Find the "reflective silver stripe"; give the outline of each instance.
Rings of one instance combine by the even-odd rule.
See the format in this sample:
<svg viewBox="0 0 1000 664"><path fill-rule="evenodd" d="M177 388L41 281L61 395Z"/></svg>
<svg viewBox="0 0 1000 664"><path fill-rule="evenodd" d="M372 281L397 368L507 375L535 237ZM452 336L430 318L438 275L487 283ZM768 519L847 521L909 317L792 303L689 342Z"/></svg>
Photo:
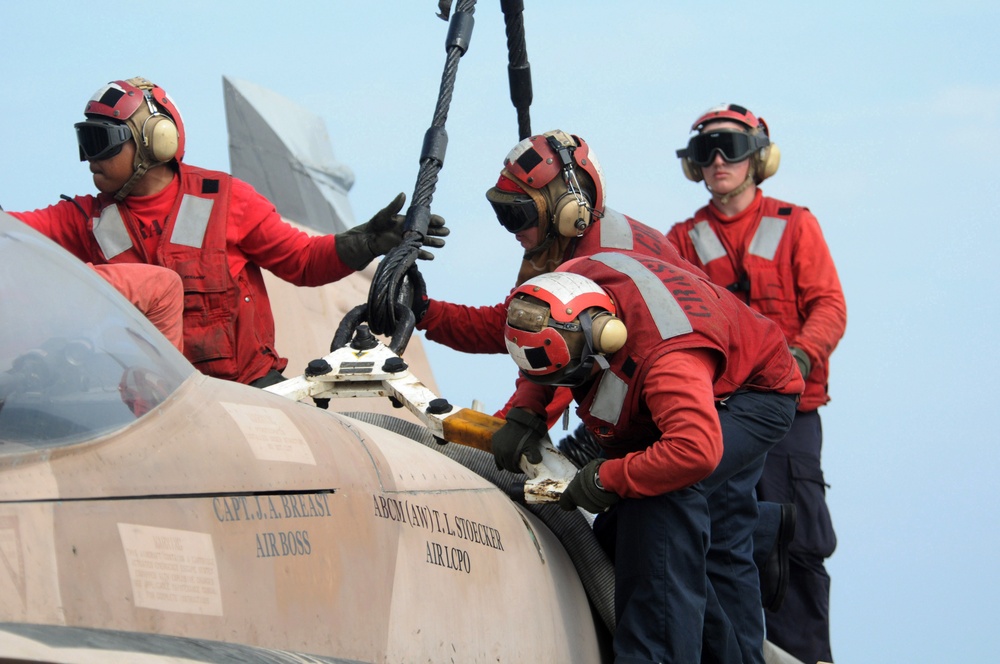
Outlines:
<svg viewBox="0 0 1000 664"><path fill-rule="evenodd" d="M631 227L623 214L606 207L605 212L600 224L600 246L604 249L617 249L632 250L635 246Z"/></svg>
<svg viewBox="0 0 1000 664"><path fill-rule="evenodd" d="M593 255L591 259L600 262L630 278L636 286L662 338L667 339L691 332L693 328L687 315L664 283L656 276L635 259L620 253L602 253Z"/></svg>
<svg viewBox="0 0 1000 664"><path fill-rule="evenodd" d="M101 213L100 217L94 220L94 234L103 254L105 259L109 260L133 247L132 241L126 229L119 209L117 204L106 207Z"/></svg>
<svg viewBox="0 0 1000 664"><path fill-rule="evenodd" d="M198 248L202 248L205 234L215 199L203 198L185 194L182 199L175 224L170 239L171 243Z"/></svg>
<svg viewBox="0 0 1000 664"><path fill-rule="evenodd" d="M597 392L589 410L591 415L613 425L617 425L625 400L628 390L627 383L610 371L604 371L601 377Z"/></svg>
<svg viewBox="0 0 1000 664"><path fill-rule="evenodd" d="M751 243L748 249L748 253L769 260L773 260L787 224L787 219L772 217L763 217Z"/></svg>
<svg viewBox="0 0 1000 664"><path fill-rule="evenodd" d="M719 239L707 221L702 221L695 224L695 226L687 232L694 245L694 247L702 264L706 265L711 261L726 256L727 252Z"/></svg>

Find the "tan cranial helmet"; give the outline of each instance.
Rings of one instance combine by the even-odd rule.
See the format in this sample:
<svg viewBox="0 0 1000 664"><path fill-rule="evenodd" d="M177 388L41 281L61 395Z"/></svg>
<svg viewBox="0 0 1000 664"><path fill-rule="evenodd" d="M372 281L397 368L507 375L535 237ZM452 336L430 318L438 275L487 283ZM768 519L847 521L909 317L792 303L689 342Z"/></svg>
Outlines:
<svg viewBox="0 0 1000 664"><path fill-rule="evenodd" d="M594 217L601 217L605 204L605 179L599 163L583 138L558 130L554 130L524 139L511 150L504 161L503 176L508 178L529 195L540 195L546 199L539 214L547 214L551 220L551 229L561 237L575 237L583 233ZM527 223L524 207L501 187L495 187L486 193L501 223L511 232Z"/></svg>
<svg viewBox="0 0 1000 664"><path fill-rule="evenodd" d="M185 144L184 126L179 110L163 89L140 76L130 79L113 81L97 90L88 102L83 113L88 119L75 125L82 160L97 160L109 158L120 152L122 145L131 138L137 147L133 176L115 195L118 200L123 199L143 175L152 167L175 160L179 162L183 159Z"/></svg>

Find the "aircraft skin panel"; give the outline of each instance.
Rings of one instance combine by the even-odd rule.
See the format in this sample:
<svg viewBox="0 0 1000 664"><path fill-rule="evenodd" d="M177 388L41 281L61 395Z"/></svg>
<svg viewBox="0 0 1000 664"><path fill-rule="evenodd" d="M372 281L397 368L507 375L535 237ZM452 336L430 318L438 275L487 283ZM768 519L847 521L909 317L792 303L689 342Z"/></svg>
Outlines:
<svg viewBox="0 0 1000 664"><path fill-rule="evenodd" d="M14 506L0 503L0 597L8 615L15 616L18 621L62 624L64 620L63 607L58 581L53 508L52 503L34 503ZM45 598L44 602L31 602L29 598ZM27 543L35 543L35 547L27 547Z"/></svg>
<svg viewBox="0 0 1000 664"><path fill-rule="evenodd" d="M405 441L401 450L409 463L418 465L430 459L449 470L449 490L477 489L493 485L466 468L394 433L382 430L359 437L357 431L373 431L368 425L310 405L291 401L259 389L194 374L169 398L157 415L144 417L125 430L102 439L61 448L31 451L15 457L0 455L0 500L25 500L237 492L292 489L330 489L349 482L360 473L377 474L372 450L382 443L398 451L392 440ZM383 465L381 472L393 482L409 473ZM331 475L331 469L345 468L343 476ZM170 471L183 468L183 474Z"/></svg>
<svg viewBox="0 0 1000 664"><path fill-rule="evenodd" d="M398 563L392 582L392 603L389 617L391 638L385 661L436 661L442 652L454 653L455 661L472 662L520 661L599 662L592 615L581 584L564 550L533 517L519 510L495 510L496 493L472 493L450 506L431 493L405 497L411 510L426 509L435 516L425 525L411 525L400 532ZM517 628L513 631L503 625L512 616L517 616ZM558 571L567 569L572 573L563 577ZM557 589L552 582L557 578L562 583ZM420 564L413 564L422 553Z"/></svg>
<svg viewBox="0 0 1000 664"><path fill-rule="evenodd" d="M445 652L456 652L455 661L484 662L510 661L599 662L594 620L581 584L563 548L535 516L519 507L516 519L498 519L490 508L488 495L471 494L462 502L462 511L448 515L449 522L428 537L419 531L406 534L417 543L400 542L400 555L410 555L423 544L427 551L427 563L435 565L437 574L428 574L416 566L398 564L393 584L392 633L408 636L393 640L386 661L437 661L442 646L423 636L431 629L442 631ZM413 609L424 598L441 593L451 599L443 612ZM503 628L504 616L516 616L517 629ZM479 519L469 524L469 515ZM483 579L495 579L495 586Z"/></svg>
<svg viewBox="0 0 1000 664"><path fill-rule="evenodd" d="M23 664L27 662L74 664L332 664L362 664L355 660L251 647L245 645L161 635L133 633L116 630L56 627L45 625L0 623L0 664Z"/></svg>
<svg viewBox="0 0 1000 664"><path fill-rule="evenodd" d="M392 535L371 519L357 520L351 517L361 506L349 495L303 494L297 507L286 496L212 497L173 500L123 501L86 501L60 505L57 518L57 550L76 550L71 556L61 556L60 573L67 625L186 636L317 653L330 653L368 661L386 639L385 625L372 621L370 612L388 603L382 571L394 567ZM307 503L320 508L307 517L300 510ZM340 545L343 538L351 545L349 550ZM358 610L363 600L371 609Z"/></svg>
<svg viewBox="0 0 1000 664"><path fill-rule="evenodd" d="M499 492L396 493L385 497L377 486L357 486L330 494L305 493L298 496L212 496L174 499L67 501L54 506L54 550L59 553L59 591L50 587L34 595L37 577L51 575L53 570L39 570L26 585L25 605L64 606L64 624L222 640L371 661L427 661L446 643L459 661L524 661L543 652L547 661L596 661L596 644L567 627L592 624L586 598L564 552L536 522L529 530L524 516ZM512 611L525 618L513 641L506 623ZM0 607L0 621L27 621L26 615ZM23 556L38 549L35 542L22 537Z"/></svg>
<svg viewBox="0 0 1000 664"><path fill-rule="evenodd" d="M0 620L174 635L376 662L434 661L445 651L460 661L601 661L589 603L567 553L544 526L489 482L434 449L377 426L234 383L193 375L158 410L121 432L97 441L25 454L0 456L0 585L19 589L20 601L0 603ZM28 483L41 463L54 480L33 489ZM518 638L511 638L511 616L516 615Z"/></svg>
<svg viewBox="0 0 1000 664"><path fill-rule="evenodd" d="M344 426L358 435L372 456L372 463L384 493L389 494L396 492L428 492L481 490L494 491L496 487L473 471L458 463L446 464L434 464L432 471L428 471L428 455L440 456L437 452L421 444L414 445L412 440L401 436L384 436L385 430L374 425L337 414L344 419Z"/></svg>

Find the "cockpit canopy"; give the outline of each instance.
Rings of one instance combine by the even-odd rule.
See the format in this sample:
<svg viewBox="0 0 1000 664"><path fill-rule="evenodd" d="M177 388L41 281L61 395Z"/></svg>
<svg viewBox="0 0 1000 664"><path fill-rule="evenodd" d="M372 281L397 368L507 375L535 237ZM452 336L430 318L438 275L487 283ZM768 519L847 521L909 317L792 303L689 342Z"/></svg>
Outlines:
<svg viewBox="0 0 1000 664"><path fill-rule="evenodd" d="M171 343L128 301L92 269L43 236L7 214L0 212L0 417L0 454L21 452L28 448L48 447L78 443L119 430L160 405L195 369Z"/></svg>

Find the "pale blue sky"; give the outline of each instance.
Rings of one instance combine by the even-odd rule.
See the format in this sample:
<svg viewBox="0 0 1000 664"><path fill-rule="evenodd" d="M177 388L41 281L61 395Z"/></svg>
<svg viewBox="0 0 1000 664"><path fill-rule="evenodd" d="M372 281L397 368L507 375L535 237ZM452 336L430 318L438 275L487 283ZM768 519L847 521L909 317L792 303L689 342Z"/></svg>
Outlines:
<svg viewBox="0 0 1000 664"><path fill-rule="evenodd" d="M708 200L703 187L684 180L675 156L698 113L719 102L739 102L767 120L784 157L779 172L762 187L767 194L810 207L820 220L840 272L848 303L848 332L832 358L831 404L824 408L824 462L839 548L828 564L832 576L833 652L838 663L993 661L1000 649L995 620L1000 578L997 568L1000 436L988 424L997 360L998 297L1000 106L998 5L984 1L880 3L849 1L819 6L797 2L728 3L525 0L526 43L534 81L533 130L560 128L585 137L604 165L609 205L664 231ZM169 90L182 110L188 131L187 162L205 167L229 169L221 77L232 76L274 90L324 117L337 155L358 178L350 197L357 219L366 219L400 190L412 195L423 134L431 122L444 62L446 24L435 17L437 0L385 2L191 2L112 4L37 0L3 5L0 68L5 94L0 132L0 203L8 210L32 209L93 188L85 165L79 163L72 129L92 91L109 80L142 74ZM453 234L435 262L422 266L432 297L472 304L496 304L514 284L519 248L496 222L484 197L518 132L507 86L505 40L499 2L478 2L470 51L462 58L447 126L450 142L431 210L446 217ZM428 343L442 395L463 406L481 398L491 410L506 401L516 372L508 357L461 356Z"/></svg>

